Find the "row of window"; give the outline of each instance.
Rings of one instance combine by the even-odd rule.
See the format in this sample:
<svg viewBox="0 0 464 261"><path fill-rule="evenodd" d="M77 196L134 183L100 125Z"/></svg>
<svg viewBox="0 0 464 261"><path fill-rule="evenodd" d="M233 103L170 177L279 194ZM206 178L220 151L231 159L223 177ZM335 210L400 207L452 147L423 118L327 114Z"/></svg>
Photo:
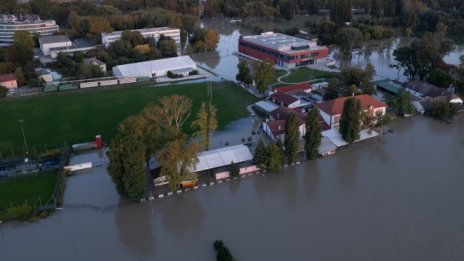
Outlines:
<svg viewBox="0 0 464 261"><path fill-rule="evenodd" d="M57 27L57 25L55 24L49 23L51 24L36 24L18 25L0 25L0 29L8 29L12 28L17 30L19 29L23 29L23 30L39 28L50 27Z"/></svg>
<svg viewBox="0 0 464 261"><path fill-rule="evenodd" d="M247 48L255 50L273 57L279 60L290 61L290 60L303 59L307 59L317 57L321 55L317 52L301 55L296 55L292 56L286 55L273 51L263 48L244 42L240 42L240 45Z"/></svg>

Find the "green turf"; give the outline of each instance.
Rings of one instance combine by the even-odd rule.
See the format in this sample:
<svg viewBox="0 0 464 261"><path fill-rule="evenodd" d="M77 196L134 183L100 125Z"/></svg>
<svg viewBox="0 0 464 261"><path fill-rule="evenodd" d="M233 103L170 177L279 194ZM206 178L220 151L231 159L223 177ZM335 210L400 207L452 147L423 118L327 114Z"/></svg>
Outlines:
<svg viewBox="0 0 464 261"><path fill-rule="evenodd" d="M274 75L274 79L273 82L276 83L277 83L277 79L281 76L285 75L286 73L286 71L284 70L276 70Z"/></svg>
<svg viewBox="0 0 464 261"><path fill-rule="evenodd" d="M302 67L291 71L291 74L281 79L283 82L292 83L297 83L310 80L322 78L330 78L336 75L335 73L331 72L327 72L314 69L306 68L307 67Z"/></svg>
<svg viewBox="0 0 464 261"><path fill-rule="evenodd" d="M115 134L118 123L128 116L137 113L150 103L156 103L161 96L180 94L187 96L193 100L192 115L185 131L190 132L190 122L201 104L206 98L206 83L174 85L162 87L129 87L110 89L99 89L64 92L20 99L8 99L0 101L0 121L2 125L0 133L0 151L7 152L12 149L23 148L23 141L18 120L23 119L26 136L29 147L38 146L45 144L62 144L66 141L70 144L93 140L96 134L100 134L107 143ZM256 98L240 88L229 82L213 83L213 102L218 110L219 129L234 120L247 116L246 106L255 102Z"/></svg>
<svg viewBox="0 0 464 261"><path fill-rule="evenodd" d="M42 202L43 205L51 198L54 189L56 177L56 172L48 172L31 176L5 181L0 181L0 210L9 207L11 202L14 205L25 203L25 201L32 204Z"/></svg>

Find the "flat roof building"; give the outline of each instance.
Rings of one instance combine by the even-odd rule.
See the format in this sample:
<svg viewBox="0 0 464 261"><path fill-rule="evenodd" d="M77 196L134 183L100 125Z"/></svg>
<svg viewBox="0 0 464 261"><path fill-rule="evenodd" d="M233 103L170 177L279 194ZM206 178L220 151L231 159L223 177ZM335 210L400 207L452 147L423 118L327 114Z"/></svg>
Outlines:
<svg viewBox="0 0 464 261"><path fill-rule="evenodd" d="M278 33L267 32L260 35L244 36L240 37L238 50L241 54L261 60L266 59L272 60L277 66L287 69L316 63L321 61L325 61L328 56L329 51L327 47L318 45L316 41L303 39Z"/></svg>
<svg viewBox="0 0 464 261"><path fill-rule="evenodd" d="M5 47L13 45L13 36L16 31L28 31L32 34L36 34L40 36L52 35L59 31L59 27L54 20L41 20L39 16L35 15L22 15L18 16L14 15L0 15L0 47Z"/></svg>
<svg viewBox="0 0 464 261"><path fill-rule="evenodd" d="M180 33L180 29L173 28L167 27L157 27L159 28L136 29L130 31L134 32L138 32L145 38L154 38L157 43L161 35L172 38L176 42L177 50L178 55L180 55L180 48L181 44ZM111 33L101 33L102 43L105 48L109 47L111 43L115 42L121 39L123 31L115 31Z"/></svg>
<svg viewBox="0 0 464 261"><path fill-rule="evenodd" d="M52 36L44 36L39 38L39 42L41 51L44 56L50 56L53 60L57 57L59 53L68 53L72 54L76 52L84 52L96 48L93 42L87 39L82 38L76 39L72 41L65 35L54 35Z"/></svg>
<svg viewBox="0 0 464 261"><path fill-rule="evenodd" d="M185 70L191 71L196 70L197 66L195 62L188 56L182 56L178 57L168 58L143 62L120 65L113 67L113 75L119 78L128 77L159 77L166 76L168 71Z"/></svg>

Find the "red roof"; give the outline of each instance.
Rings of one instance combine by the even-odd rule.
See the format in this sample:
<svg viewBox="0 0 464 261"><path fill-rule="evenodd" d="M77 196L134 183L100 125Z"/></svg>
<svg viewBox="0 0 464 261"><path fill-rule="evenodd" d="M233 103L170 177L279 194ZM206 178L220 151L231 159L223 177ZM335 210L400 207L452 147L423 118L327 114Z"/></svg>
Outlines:
<svg viewBox="0 0 464 261"><path fill-rule="evenodd" d="M278 102L282 102L287 105L289 105L298 101L299 99L296 98L283 92L276 92L270 96L271 99Z"/></svg>
<svg viewBox="0 0 464 261"><path fill-rule="evenodd" d="M365 94L364 95L345 97L335 99L317 104L317 107L321 110L330 115L338 115L342 114L345 101L350 98L355 98L359 100L361 104L361 108L364 110L368 110L371 106L375 109L376 108L387 107L387 105L383 102L376 99L369 95Z"/></svg>
<svg viewBox="0 0 464 261"><path fill-rule="evenodd" d="M306 116L305 115L307 114L299 112L296 110L291 109L280 106L280 107L272 111L269 115L276 120L284 120L292 113L296 113L298 117L300 120L304 120Z"/></svg>
<svg viewBox="0 0 464 261"><path fill-rule="evenodd" d="M277 120L273 121L265 122L266 126L267 125L274 137L277 137L285 133L285 120Z"/></svg>
<svg viewBox="0 0 464 261"><path fill-rule="evenodd" d="M311 84L306 82L307 83L300 83L287 86L275 88L272 90L275 92L287 92L291 91L300 90L304 91L312 89L311 88Z"/></svg>
<svg viewBox="0 0 464 261"><path fill-rule="evenodd" d="M0 75L0 82L16 81L17 80L15 74L9 73L11 74L6 74Z"/></svg>

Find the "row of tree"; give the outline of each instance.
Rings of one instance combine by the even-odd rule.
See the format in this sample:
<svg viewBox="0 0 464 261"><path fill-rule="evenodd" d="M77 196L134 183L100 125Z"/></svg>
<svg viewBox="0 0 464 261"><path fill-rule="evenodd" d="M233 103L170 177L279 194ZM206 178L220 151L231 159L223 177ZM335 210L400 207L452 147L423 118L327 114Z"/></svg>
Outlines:
<svg viewBox="0 0 464 261"><path fill-rule="evenodd" d="M241 60L238 65L238 72L236 76L236 80L243 83L247 86L250 86L254 81L255 86L259 93L264 93L267 89L269 84L271 84L275 79L275 71L274 64L272 61L264 59L260 61L256 61L252 64L253 74L249 67L247 62Z"/></svg>
<svg viewBox="0 0 464 261"><path fill-rule="evenodd" d="M208 149L210 136L217 128L216 109L210 102L203 103L197 113L197 119L192 123L192 127L196 130L195 134L203 140L201 145L183 132L183 127L190 117L192 101L184 96L174 95L161 98L158 105L150 105L137 115L125 119L118 127L118 133L111 142L109 155L110 163L108 169L119 193L128 196L133 199L138 199L144 195L145 178L147 171L146 165L151 156L155 155L161 167L161 176L167 176L169 180L169 186L172 191L176 190L182 180L189 180L196 179L196 174L192 172L197 162L197 153L203 149Z"/></svg>
<svg viewBox="0 0 464 261"><path fill-rule="evenodd" d="M13 38L13 44L11 47L0 49L0 74L14 73L16 77L19 86L26 84L33 86L39 85L40 83L35 72L35 68L40 64L38 61L33 61L33 56L35 44L34 37L27 31L15 31Z"/></svg>

